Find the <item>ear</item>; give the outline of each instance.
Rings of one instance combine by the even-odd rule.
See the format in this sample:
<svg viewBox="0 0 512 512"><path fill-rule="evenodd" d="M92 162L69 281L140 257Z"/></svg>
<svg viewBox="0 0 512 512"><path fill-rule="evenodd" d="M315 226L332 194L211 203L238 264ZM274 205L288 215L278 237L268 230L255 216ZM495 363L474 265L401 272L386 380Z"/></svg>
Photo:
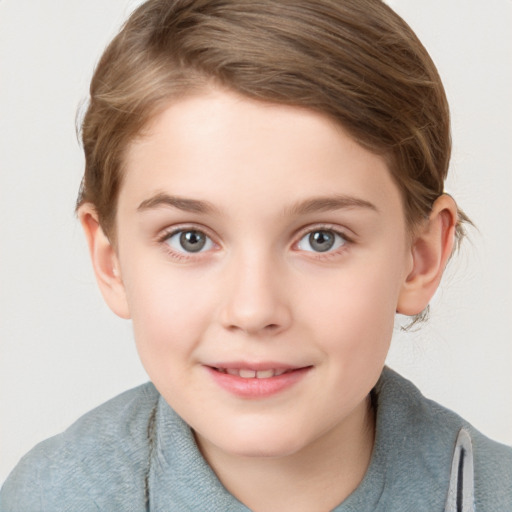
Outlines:
<svg viewBox="0 0 512 512"><path fill-rule="evenodd" d="M396 312L406 315L412 316L420 313L427 307L439 284L445 268L454 246L455 227L457 222L457 206L451 196L443 193L434 203L429 219L423 224L415 235L411 245L412 268L401 288Z"/></svg>
<svg viewBox="0 0 512 512"><path fill-rule="evenodd" d="M123 283L121 275L118 257L115 250L110 241L99 224L98 216L95 207L90 203L84 203L78 210L78 215L86 237L95 276L100 290L105 301L112 311L122 318L130 318L129 308L126 299L125 289Z"/></svg>

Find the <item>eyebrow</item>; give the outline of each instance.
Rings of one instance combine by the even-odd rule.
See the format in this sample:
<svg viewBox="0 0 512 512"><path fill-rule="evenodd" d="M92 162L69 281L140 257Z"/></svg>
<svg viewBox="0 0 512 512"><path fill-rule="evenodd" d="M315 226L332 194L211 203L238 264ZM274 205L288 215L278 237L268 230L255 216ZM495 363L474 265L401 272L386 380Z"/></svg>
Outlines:
<svg viewBox="0 0 512 512"><path fill-rule="evenodd" d="M138 206L137 211L144 211L164 207L173 207L187 212L196 213L210 213L218 211L210 202L176 196L165 194L167 193L159 193L143 201Z"/></svg>
<svg viewBox="0 0 512 512"><path fill-rule="evenodd" d="M377 212L377 208L373 203L353 196L337 195L333 196L312 198L298 202L285 209L285 215L290 215L294 216L345 209L360 208L368 209ZM138 206L137 211L144 211L164 207L173 207L191 213L205 214L218 212L217 208L209 202L205 201L175 196L164 193L159 193L143 201Z"/></svg>
<svg viewBox="0 0 512 512"><path fill-rule="evenodd" d="M343 195L335 195L333 196L311 198L297 203L286 209L286 213L293 215L302 215L321 212L326 212L344 209L360 208L367 209L378 212L378 208L371 202L356 197Z"/></svg>

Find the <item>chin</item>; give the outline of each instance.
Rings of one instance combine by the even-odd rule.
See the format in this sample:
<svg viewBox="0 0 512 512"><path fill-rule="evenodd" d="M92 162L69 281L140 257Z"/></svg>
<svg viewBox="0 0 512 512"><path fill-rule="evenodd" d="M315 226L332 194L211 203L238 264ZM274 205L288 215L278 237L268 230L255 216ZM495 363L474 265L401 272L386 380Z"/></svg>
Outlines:
<svg viewBox="0 0 512 512"><path fill-rule="evenodd" d="M303 436L298 435L286 429L259 429L250 431L245 430L235 432L231 429L229 437L224 436L217 440L211 439L210 442L217 445L217 448L224 452L234 456L250 458L279 458L289 456L298 452L308 444L308 440Z"/></svg>

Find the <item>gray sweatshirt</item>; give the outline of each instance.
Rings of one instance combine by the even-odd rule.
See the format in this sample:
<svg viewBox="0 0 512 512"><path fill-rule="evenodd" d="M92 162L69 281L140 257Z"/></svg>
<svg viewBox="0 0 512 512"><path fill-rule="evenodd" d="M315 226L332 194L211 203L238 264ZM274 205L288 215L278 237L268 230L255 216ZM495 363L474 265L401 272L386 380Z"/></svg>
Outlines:
<svg viewBox="0 0 512 512"><path fill-rule="evenodd" d="M190 429L162 398L152 384L149 383L124 393L85 415L63 433L39 444L20 461L5 483L0 494L0 512L114 511L241 512L250 511L225 489L199 452ZM336 508L335 512L413 511L480 512L512 511L512 448L491 441L454 413L427 399L408 381L386 367L375 389L377 417L375 446L367 473L358 488Z"/></svg>

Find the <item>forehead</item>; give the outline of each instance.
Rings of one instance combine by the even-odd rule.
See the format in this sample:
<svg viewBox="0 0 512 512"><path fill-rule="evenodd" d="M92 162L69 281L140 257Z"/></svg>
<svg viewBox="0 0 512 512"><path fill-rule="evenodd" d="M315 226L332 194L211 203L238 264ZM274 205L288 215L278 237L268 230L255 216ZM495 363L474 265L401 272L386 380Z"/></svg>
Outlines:
<svg viewBox="0 0 512 512"><path fill-rule="evenodd" d="M384 159L360 146L336 123L326 116L304 108L260 102L218 89L213 90L172 103L152 121L143 134L128 147L125 160L125 174L120 196L120 208L127 203L133 208L154 195L165 193L211 202L220 209L240 207L248 202L270 211L312 196L341 195L351 196L373 203L381 209L402 204L399 192L392 179Z"/></svg>

